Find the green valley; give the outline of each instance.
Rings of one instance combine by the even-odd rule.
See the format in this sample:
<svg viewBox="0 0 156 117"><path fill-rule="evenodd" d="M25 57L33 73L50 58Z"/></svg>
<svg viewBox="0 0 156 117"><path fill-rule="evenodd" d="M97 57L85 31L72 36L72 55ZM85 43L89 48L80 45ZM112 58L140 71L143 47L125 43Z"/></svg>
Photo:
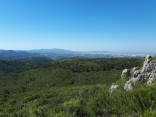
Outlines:
<svg viewBox="0 0 156 117"><path fill-rule="evenodd" d="M155 85L148 87L144 86L137 88L132 91L126 92L122 89L112 94L110 93L109 88L112 83L120 82L124 82L124 79L120 79L122 70L126 68L131 68L135 66L142 67L144 59L140 58L108 58L86 59L77 59L71 58L62 60L53 61L50 59L45 58L40 58L19 59L8 61L1 60L0 63L0 116L17 117L83 117L93 117L100 116L98 117L109 116L152 116L156 115L155 109L156 109L155 91L156 87Z"/></svg>

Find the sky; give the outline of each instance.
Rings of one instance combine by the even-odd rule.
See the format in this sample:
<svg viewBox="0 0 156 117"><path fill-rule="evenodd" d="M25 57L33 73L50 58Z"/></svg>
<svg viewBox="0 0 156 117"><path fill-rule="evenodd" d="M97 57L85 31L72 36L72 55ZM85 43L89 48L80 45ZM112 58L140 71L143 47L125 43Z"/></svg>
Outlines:
<svg viewBox="0 0 156 117"><path fill-rule="evenodd" d="M89 51L96 50L100 51L125 52L147 52L156 53L156 0L0 0L0 49L11 50L19 50L42 49L46 49L57 48L70 50L77 51Z"/></svg>

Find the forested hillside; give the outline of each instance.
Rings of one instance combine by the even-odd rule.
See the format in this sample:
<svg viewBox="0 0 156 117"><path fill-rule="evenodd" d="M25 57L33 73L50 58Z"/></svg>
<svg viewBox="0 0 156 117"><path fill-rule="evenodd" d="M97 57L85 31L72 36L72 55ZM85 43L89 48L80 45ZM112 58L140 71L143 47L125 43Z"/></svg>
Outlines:
<svg viewBox="0 0 156 117"><path fill-rule="evenodd" d="M156 101L154 97L155 95L155 85L147 88L142 87L129 92L121 90L115 93L111 94L109 90L110 85L117 82L119 83L125 79L120 79L121 73L123 69L128 68L132 68L135 66L142 67L144 59L134 58L127 58L99 59L70 59L62 60L55 62L41 58L36 58L34 59L21 59L13 61L0 61L1 66L0 73L0 116L26 116L34 116L39 117L47 116L51 117L55 116L60 117L81 117L108 116L141 116L151 114L150 111L155 112L154 110L156 106L155 103Z"/></svg>
<svg viewBox="0 0 156 117"><path fill-rule="evenodd" d="M20 51L16 52L18 51L8 50L0 50L0 60L11 60L19 58L28 58L35 57L39 57L43 56L37 53L29 53L25 51Z"/></svg>

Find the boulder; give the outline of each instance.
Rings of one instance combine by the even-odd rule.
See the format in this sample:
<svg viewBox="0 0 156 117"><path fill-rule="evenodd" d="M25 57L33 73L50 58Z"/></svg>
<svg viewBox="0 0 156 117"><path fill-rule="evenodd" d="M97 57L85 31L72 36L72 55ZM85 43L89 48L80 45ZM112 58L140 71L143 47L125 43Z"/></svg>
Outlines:
<svg viewBox="0 0 156 117"><path fill-rule="evenodd" d="M132 84L135 85L136 85L136 82L139 81L139 78L132 77L132 78L127 81L124 86L124 89L127 90L132 90L133 89Z"/></svg>
<svg viewBox="0 0 156 117"><path fill-rule="evenodd" d="M113 85L110 87L110 91L111 93L115 91L119 88L119 85Z"/></svg>
<svg viewBox="0 0 156 117"><path fill-rule="evenodd" d="M132 90L133 89L131 83L130 82L126 82L124 86L124 89L128 91L128 90Z"/></svg>
<svg viewBox="0 0 156 117"><path fill-rule="evenodd" d="M149 86L153 84L154 84L154 78L149 78L148 82L147 80L147 85Z"/></svg>
<svg viewBox="0 0 156 117"><path fill-rule="evenodd" d="M144 62L142 72L146 72L146 70L148 67L149 62L150 62L152 57L149 55L147 55Z"/></svg>
<svg viewBox="0 0 156 117"><path fill-rule="evenodd" d="M133 73L138 70L139 70L139 67L134 67L131 69L131 73Z"/></svg>
<svg viewBox="0 0 156 117"><path fill-rule="evenodd" d="M137 77L139 81L142 81L143 79L143 75L141 74L140 73Z"/></svg>
<svg viewBox="0 0 156 117"><path fill-rule="evenodd" d="M134 71L133 77L137 77L140 73L141 75L141 71L139 70L135 70L137 71Z"/></svg>
<svg viewBox="0 0 156 117"><path fill-rule="evenodd" d="M139 82L139 78L136 78L134 77L130 79L130 82L134 84L135 85L138 80Z"/></svg>
<svg viewBox="0 0 156 117"><path fill-rule="evenodd" d="M125 77L127 77L131 75L131 69L124 69L121 75L121 77L127 76Z"/></svg>

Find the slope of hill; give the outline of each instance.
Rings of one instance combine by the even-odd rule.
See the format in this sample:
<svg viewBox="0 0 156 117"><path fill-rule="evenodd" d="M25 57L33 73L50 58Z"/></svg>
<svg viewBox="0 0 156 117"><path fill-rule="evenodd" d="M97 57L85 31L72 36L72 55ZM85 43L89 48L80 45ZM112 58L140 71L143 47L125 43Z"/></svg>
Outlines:
<svg viewBox="0 0 156 117"><path fill-rule="evenodd" d="M9 72L7 73L11 72L14 73L27 70L34 69L35 69L42 66L43 68L43 65L46 65L51 63L51 65L54 61L51 59L43 57L33 57L31 58L18 59L10 60L0 60L0 72L7 72L5 73Z"/></svg>
<svg viewBox="0 0 156 117"><path fill-rule="evenodd" d="M112 114L118 115L118 113L114 111L112 111L107 100L113 100L110 95L108 91L108 86L119 79L123 68L132 68L132 66L141 66L144 60L140 59L119 59L80 59L68 60L61 62L56 62L52 64L43 64L37 67L31 59L14 60L18 63L18 61L21 65L17 64L13 64L15 61L1 61L2 65L6 67L6 70L1 69L0 74L0 116L10 116L14 117L19 116L58 116L62 117L74 116L72 117L81 116L90 116L90 117L99 115L102 109L106 107ZM22 70L16 70L17 67ZM36 59L39 61L41 59ZM122 114L121 111L119 114ZM99 104L95 103L98 102Z"/></svg>
<svg viewBox="0 0 156 117"><path fill-rule="evenodd" d="M57 48L53 49L40 49L28 50L24 50L27 52L34 53L47 54L47 53L50 54L50 53L53 54L72 54L76 53L76 52L68 50L60 49L55 49Z"/></svg>
<svg viewBox="0 0 156 117"><path fill-rule="evenodd" d="M0 60L10 60L20 58L26 58L35 57L39 57L42 55L35 53L30 53L23 51L15 52L17 51L9 50L0 50Z"/></svg>

